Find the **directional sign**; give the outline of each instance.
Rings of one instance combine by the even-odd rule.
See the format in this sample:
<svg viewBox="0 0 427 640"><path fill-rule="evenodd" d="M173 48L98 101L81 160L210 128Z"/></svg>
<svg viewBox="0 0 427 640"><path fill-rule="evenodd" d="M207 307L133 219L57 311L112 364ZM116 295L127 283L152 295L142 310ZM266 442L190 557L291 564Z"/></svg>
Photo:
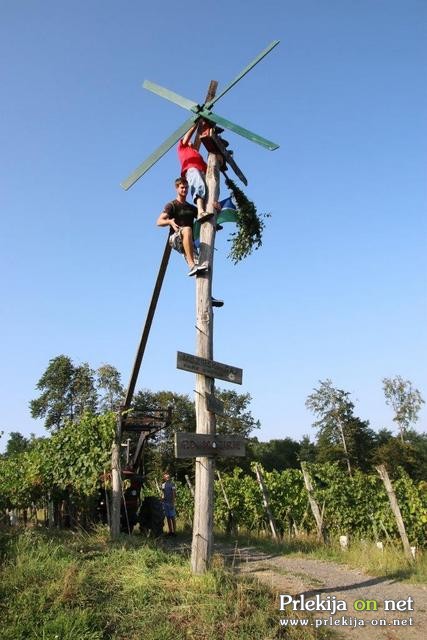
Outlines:
<svg viewBox="0 0 427 640"><path fill-rule="evenodd" d="M208 456L233 457L245 457L245 440L242 436L236 435L214 435L179 432L175 434L175 456L178 458L188 458Z"/></svg>
<svg viewBox="0 0 427 640"><path fill-rule="evenodd" d="M215 415L225 416L224 407L224 403L213 395L214 394L205 393L207 407L208 411L217 414Z"/></svg>
<svg viewBox="0 0 427 640"><path fill-rule="evenodd" d="M187 371L208 376L208 377L221 379L230 382L238 384L242 384L242 380L243 370L239 368L204 358L177 351L177 368Z"/></svg>

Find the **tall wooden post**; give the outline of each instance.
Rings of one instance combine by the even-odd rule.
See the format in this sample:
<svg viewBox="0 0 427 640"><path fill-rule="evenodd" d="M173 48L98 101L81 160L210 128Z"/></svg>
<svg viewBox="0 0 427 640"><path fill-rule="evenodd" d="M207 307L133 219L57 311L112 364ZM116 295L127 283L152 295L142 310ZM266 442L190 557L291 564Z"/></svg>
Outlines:
<svg viewBox="0 0 427 640"><path fill-rule="evenodd" d="M386 489L388 496L390 505L396 520L397 527L401 538L404 551L406 557L409 562L413 562L414 558L412 554L411 548L406 531L404 523L394 489L387 471L385 465L378 465L376 469Z"/></svg>
<svg viewBox="0 0 427 640"><path fill-rule="evenodd" d="M212 552L213 534L213 505L215 461L213 457L200 457L196 459L195 478L195 501L191 564L193 573L200 574L205 572L208 568ZM212 286L214 247L216 228L215 218L201 225L200 240L200 261L208 260L210 266L209 271L204 275L196 275L196 352L197 356L213 360L213 331ZM206 402L206 394L214 394L214 379L203 375L196 375L196 392L195 396L196 418L196 433L215 435L216 429L216 421L215 414L208 411ZM215 210L214 203L219 199L219 167L220 159L214 154L210 153L208 157L206 180L207 190L206 211L212 214Z"/></svg>
<svg viewBox="0 0 427 640"><path fill-rule="evenodd" d="M114 441L112 447L112 470L111 468L112 486L111 513L111 519L110 534L112 540L118 540L120 533L121 496L122 490L120 460L121 434L122 430L121 420L121 414L119 413L116 419L116 429Z"/></svg>

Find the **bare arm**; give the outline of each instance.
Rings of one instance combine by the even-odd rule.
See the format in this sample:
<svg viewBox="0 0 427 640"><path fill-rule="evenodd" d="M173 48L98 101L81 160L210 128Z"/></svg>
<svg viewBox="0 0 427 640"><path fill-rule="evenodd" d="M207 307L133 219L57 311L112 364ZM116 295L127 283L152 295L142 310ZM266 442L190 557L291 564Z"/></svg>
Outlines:
<svg viewBox="0 0 427 640"><path fill-rule="evenodd" d="M169 217L168 215L164 210L159 216L156 222L157 226L164 227L170 226L173 230L173 231L177 231L179 228L179 224L178 226L174 219L170 218Z"/></svg>
<svg viewBox="0 0 427 640"><path fill-rule="evenodd" d="M188 146L193 135L198 125L199 124L195 123L190 130L186 133L182 139L182 142L183 146Z"/></svg>

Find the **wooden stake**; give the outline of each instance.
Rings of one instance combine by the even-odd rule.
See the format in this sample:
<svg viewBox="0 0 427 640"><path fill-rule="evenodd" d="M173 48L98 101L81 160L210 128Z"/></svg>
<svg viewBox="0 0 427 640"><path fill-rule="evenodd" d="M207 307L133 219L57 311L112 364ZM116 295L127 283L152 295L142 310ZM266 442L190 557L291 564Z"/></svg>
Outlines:
<svg viewBox="0 0 427 640"><path fill-rule="evenodd" d="M226 533L230 536L230 534L237 535L237 529L233 512L224 486L220 472L216 469L216 473L220 487L222 491L225 502L227 506L228 512L228 521Z"/></svg>
<svg viewBox="0 0 427 640"><path fill-rule="evenodd" d="M414 559L409 542L400 509L394 490L385 466L380 464L376 468L379 475L385 486L388 496L391 508L395 517L398 529L403 545L405 555L408 561L412 563Z"/></svg>
<svg viewBox="0 0 427 640"><path fill-rule="evenodd" d="M110 534L112 540L118 540L120 533L120 524L121 506L122 490L121 475L120 460L121 438L122 428L121 421L122 421L120 413L116 419L116 429L115 438L112 447L112 472L112 488L111 511L111 523Z"/></svg>
<svg viewBox="0 0 427 640"><path fill-rule="evenodd" d="M189 488L191 496L194 498L194 490L189 477L186 473L185 478L186 482Z"/></svg>
<svg viewBox="0 0 427 640"><path fill-rule="evenodd" d="M317 536L319 540L325 541L325 535L323 525L323 516L320 511L319 507L314 497L313 492L313 488L310 476L306 466L306 462L301 462L301 467L308 496L311 509L316 522L317 530Z"/></svg>
<svg viewBox="0 0 427 640"><path fill-rule="evenodd" d="M272 531L273 539L277 542L279 541L279 537L274 517L270 508L269 501L269 496L267 488L266 488L261 470L256 464L255 466L255 470L258 482L262 492L263 498L263 503L268 517L271 530Z"/></svg>

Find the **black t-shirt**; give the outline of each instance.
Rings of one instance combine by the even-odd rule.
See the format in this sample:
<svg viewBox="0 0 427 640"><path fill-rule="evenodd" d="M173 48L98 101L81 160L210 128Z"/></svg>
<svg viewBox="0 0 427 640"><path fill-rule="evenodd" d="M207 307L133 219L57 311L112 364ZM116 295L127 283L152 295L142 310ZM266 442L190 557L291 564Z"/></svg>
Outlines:
<svg viewBox="0 0 427 640"><path fill-rule="evenodd" d="M168 215L170 219L174 219L179 226L184 227L192 227L194 221L197 216L197 208L193 205L187 202L181 203L175 199L174 201L170 202L165 205L164 210Z"/></svg>

